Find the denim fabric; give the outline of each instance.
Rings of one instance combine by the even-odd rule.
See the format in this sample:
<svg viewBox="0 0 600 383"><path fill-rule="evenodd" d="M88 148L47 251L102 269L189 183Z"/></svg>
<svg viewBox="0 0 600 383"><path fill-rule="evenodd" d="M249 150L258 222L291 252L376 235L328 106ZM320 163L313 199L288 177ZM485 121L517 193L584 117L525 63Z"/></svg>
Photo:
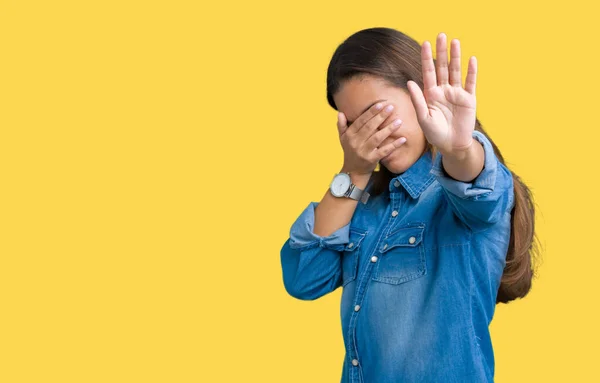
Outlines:
<svg viewBox="0 0 600 383"><path fill-rule="evenodd" d="M314 300L342 286L340 314L345 350L341 378L341 383L436 382L453 383L494 382L494 355L488 326L494 314L497 293L506 259L509 242L511 213L514 203L513 181L511 173L496 157L490 142L481 132L473 131L473 137L483 144L485 155L484 169L472 183L460 182L449 177L442 168L442 154L433 159L428 150L406 171L390 181L388 191L370 199L367 204L359 203L350 222L327 237L321 237L313 233L315 202L310 202L291 226L289 238L285 241L280 254L285 289L291 296L304 300Z"/></svg>

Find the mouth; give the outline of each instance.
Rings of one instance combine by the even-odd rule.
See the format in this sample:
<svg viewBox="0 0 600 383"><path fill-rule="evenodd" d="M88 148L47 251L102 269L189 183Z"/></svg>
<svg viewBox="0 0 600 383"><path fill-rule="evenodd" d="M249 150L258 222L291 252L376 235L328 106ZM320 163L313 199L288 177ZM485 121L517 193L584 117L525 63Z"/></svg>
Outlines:
<svg viewBox="0 0 600 383"><path fill-rule="evenodd" d="M393 151L389 153L389 154L382 158L381 159L380 161L386 160L390 158L391 158L391 157L396 151L397 150L393 150Z"/></svg>
<svg viewBox="0 0 600 383"><path fill-rule="evenodd" d="M405 139L403 144L393 149L389 154L382 158L381 159L380 161L389 160L399 151L403 151L403 149L406 144L406 139ZM386 145L381 145L384 146Z"/></svg>

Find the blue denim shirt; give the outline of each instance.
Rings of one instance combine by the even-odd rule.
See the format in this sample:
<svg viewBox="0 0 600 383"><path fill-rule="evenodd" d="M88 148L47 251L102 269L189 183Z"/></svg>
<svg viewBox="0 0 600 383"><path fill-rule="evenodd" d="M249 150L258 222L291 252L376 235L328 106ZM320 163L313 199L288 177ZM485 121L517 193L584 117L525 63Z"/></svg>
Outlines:
<svg viewBox="0 0 600 383"><path fill-rule="evenodd" d="M511 213L514 202L513 181L511 173L496 157L490 142L481 132L473 131L473 137L483 144L485 155L484 169L472 183L460 182L449 177L442 168L442 155L438 154L433 162L430 150L425 152L410 168L390 181L389 191L369 199L366 205L359 202L350 222L327 237L313 234L315 202L311 202L294 222L280 253L285 290L292 296L304 300L316 299L342 286L341 321L345 350L341 382L394 383L402 382L469 383L494 382L494 356L489 329L496 305L496 299L509 245Z"/></svg>

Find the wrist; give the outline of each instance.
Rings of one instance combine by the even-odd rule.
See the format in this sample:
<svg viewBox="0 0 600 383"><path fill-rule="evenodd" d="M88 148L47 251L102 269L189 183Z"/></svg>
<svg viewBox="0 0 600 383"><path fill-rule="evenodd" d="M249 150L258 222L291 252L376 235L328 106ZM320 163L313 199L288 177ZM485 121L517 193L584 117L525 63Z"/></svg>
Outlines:
<svg viewBox="0 0 600 383"><path fill-rule="evenodd" d="M447 153L442 153L442 167L447 175L456 180L464 182L470 182L479 175L484 165L485 158L485 154L483 146L479 141L474 140L472 144L468 149L459 151L454 151Z"/></svg>
<svg viewBox="0 0 600 383"><path fill-rule="evenodd" d="M470 143L459 148L447 148L437 147L438 152L442 154L443 157L457 161L462 161L473 155L477 148L474 147L475 139L471 138Z"/></svg>
<svg viewBox="0 0 600 383"><path fill-rule="evenodd" d="M353 184L362 189L364 189L368 183L372 174L372 172L367 173L363 173L355 171L352 170L344 167L343 166L339 173L349 173L350 175L351 180Z"/></svg>

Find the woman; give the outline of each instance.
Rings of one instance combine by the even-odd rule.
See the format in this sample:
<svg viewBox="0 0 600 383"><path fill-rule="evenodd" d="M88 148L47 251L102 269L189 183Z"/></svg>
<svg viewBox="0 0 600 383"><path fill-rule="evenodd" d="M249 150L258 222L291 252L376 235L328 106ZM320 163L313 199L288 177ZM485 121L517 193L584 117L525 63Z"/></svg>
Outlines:
<svg viewBox="0 0 600 383"><path fill-rule="evenodd" d="M534 273L532 259L537 251L534 232L534 210L531 195L525 184L505 166L502 156L477 119L475 94L477 67L475 57L470 58L464 88L462 84L459 40L452 40L448 64L446 35L439 33L437 40L437 59L433 59L429 41L422 45L399 31L388 28L372 28L357 32L342 43L332 56L327 75L327 96L329 104L338 111L338 128L345 161L320 203L311 202L292 225L289 237L280 252L285 289L294 297L311 301L342 286L341 317L346 354L343 363L342 382L494 382L494 355L488 327L498 302L505 303L528 294Z"/></svg>

